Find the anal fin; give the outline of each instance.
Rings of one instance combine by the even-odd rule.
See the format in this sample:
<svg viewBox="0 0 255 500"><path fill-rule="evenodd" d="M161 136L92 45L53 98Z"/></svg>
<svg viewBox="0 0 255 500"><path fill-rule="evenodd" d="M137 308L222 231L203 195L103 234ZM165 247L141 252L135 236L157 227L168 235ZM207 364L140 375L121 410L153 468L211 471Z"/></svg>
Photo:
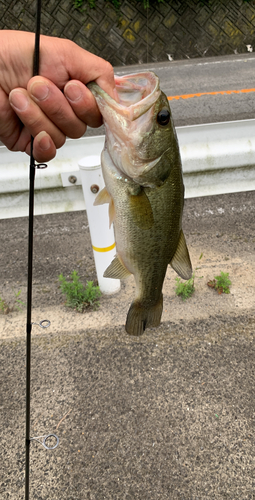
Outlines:
<svg viewBox="0 0 255 500"><path fill-rule="evenodd" d="M179 239L176 251L170 263L170 264L180 277L186 280L190 279L192 276L192 267L189 254L184 235L182 230L181 230Z"/></svg>
<svg viewBox="0 0 255 500"><path fill-rule="evenodd" d="M103 277L117 279L123 279L127 278L132 274L128 270L120 260L118 256L119 255L116 255L111 263L107 268L104 273Z"/></svg>

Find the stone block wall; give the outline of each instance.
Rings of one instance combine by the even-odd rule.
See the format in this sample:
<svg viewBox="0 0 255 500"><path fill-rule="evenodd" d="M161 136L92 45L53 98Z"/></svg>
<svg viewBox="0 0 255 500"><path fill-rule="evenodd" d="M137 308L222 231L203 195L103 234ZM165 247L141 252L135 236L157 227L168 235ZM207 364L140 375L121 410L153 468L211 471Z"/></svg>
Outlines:
<svg viewBox="0 0 255 500"><path fill-rule="evenodd" d="M255 50L255 1L246 2L242 0L212 0L205 2L198 0L171 0L160 3L154 1L151 7L145 10L142 3L134 0L125 0L122 4L118 14L112 5L101 0L96 0L97 7L83 12L74 9L73 0L42 0L42 33L48 35L69 38L84 48L108 60L115 66L149 62L238 53L244 53L248 50ZM0 0L0 29L35 30L35 0Z"/></svg>

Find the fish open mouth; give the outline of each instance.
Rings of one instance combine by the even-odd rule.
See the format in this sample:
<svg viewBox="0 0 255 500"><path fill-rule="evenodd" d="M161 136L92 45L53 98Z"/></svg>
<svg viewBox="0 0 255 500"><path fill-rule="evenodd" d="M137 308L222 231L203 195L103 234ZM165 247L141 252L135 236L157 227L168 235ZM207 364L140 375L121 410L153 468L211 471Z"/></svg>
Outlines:
<svg viewBox="0 0 255 500"><path fill-rule="evenodd" d="M115 83L118 96L118 102L110 96L94 82L89 83L88 87L96 98L100 110L103 115L106 131L107 148L113 164L117 170L136 182L145 187L153 187L157 185L154 180L147 180L148 174L161 160L163 151L151 147L150 133L154 120L154 111L155 105L161 94L159 79L154 73L148 71L124 76L115 76Z"/></svg>
<svg viewBox="0 0 255 500"><path fill-rule="evenodd" d="M146 72L142 72L136 74L126 75L122 77L115 76L115 82L120 104L128 107L139 103L143 100L149 97L150 99L153 98L156 91L159 90L159 80L157 76L153 73Z"/></svg>
<svg viewBox="0 0 255 500"><path fill-rule="evenodd" d="M116 101L105 92L97 85L93 83L88 85L94 95L101 97L108 106L126 119L130 121L136 120L150 109L157 100L160 95L159 80L155 74L150 72L135 73L137 74L126 75L122 77L115 76L116 89L118 94L119 102Z"/></svg>
<svg viewBox="0 0 255 500"><path fill-rule="evenodd" d="M119 97L119 106L118 111L131 121L135 120L144 114L151 108L158 98L160 94L159 83L159 79L154 73L148 72L135 73L137 74L126 75L122 77L115 76L116 89Z"/></svg>

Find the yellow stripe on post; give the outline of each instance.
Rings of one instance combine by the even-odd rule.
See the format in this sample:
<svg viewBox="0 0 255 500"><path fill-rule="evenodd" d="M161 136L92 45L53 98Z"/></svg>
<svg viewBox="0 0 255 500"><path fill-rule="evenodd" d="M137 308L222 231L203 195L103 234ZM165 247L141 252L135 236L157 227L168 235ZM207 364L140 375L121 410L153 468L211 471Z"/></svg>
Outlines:
<svg viewBox="0 0 255 500"><path fill-rule="evenodd" d="M104 247L96 247L92 245L93 250L94 250L98 252L107 252L115 248L116 244L115 242L110 246L102 248Z"/></svg>

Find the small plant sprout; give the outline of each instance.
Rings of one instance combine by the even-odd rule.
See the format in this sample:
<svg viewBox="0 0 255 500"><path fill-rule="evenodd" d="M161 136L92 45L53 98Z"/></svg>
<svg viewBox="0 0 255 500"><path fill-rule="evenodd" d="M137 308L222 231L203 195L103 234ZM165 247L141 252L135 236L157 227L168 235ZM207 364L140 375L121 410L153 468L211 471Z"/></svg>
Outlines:
<svg viewBox="0 0 255 500"><path fill-rule="evenodd" d="M77 271L73 271L71 275L71 281L67 281L67 279L61 273L59 276L60 286L61 292L65 295L66 299L65 305L72 308L77 310L79 312L84 312L88 307L92 307L95 309L99 307L99 301L97 300L101 295L100 291L99 286L94 286L93 281L88 281L85 287L80 281L80 278Z"/></svg>
<svg viewBox="0 0 255 500"><path fill-rule="evenodd" d="M203 257L203 252L202 252L199 257L199 260L200 262ZM198 269L202 269L201 268L197 266L195 269L195 271L200 270Z"/></svg>
<svg viewBox="0 0 255 500"><path fill-rule="evenodd" d="M10 311L9 307L6 301L0 297L0 312L3 314L8 314Z"/></svg>
<svg viewBox="0 0 255 500"><path fill-rule="evenodd" d="M229 273L220 272L222 273L218 276L215 276L213 280L208 281L207 285L210 287L215 289L216 291L217 289L218 294L222 294L223 293L228 294L230 293L230 289L229 288L231 285L232 284L230 279L229 278Z"/></svg>
<svg viewBox="0 0 255 500"><path fill-rule="evenodd" d="M8 314L16 310L21 311L23 306L25 306L25 303L20 300L19 297L21 293L21 290L18 291L18 292L14 294L15 296L14 300L13 301L9 303L4 299L1 296L0 299L0 313L3 314Z"/></svg>
<svg viewBox="0 0 255 500"><path fill-rule="evenodd" d="M193 274L191 278L185 282L182 282L180 278L177 277L175 280L177 284L176 287L175 291L176 295L181 297L183 301L191 297L195 290L194 282L195 276L195 274Z"/></svg>
<svg viewBox="0 0 255 500"><path fill-rule="evenodd" d="M176 295L181 297L183 301L191 297L195 290L195 273L193 273L192 277L188 280L184 282L182 282L180 278L176 278L175 280L177 284L176 287L175 291ZM203 257L203 253L201 253L198 260L199 260L200 262ZM200 269L200 267L196 267L195 270L196 271ZM203 276L198 277L203 279Z"/></svg>

